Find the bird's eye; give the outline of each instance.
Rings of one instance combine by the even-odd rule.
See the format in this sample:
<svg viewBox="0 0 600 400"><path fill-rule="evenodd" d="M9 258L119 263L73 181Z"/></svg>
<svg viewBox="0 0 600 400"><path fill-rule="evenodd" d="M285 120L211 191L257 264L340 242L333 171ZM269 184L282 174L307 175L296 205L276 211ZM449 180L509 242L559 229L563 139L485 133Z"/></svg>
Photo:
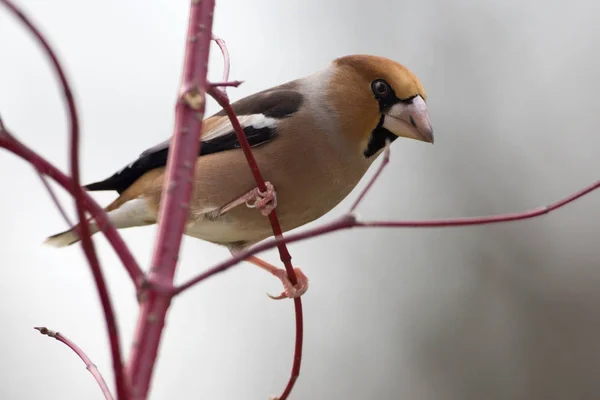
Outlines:
<svg viewBox="0 0 600 400"><path fill-rule="evenodd" d="M379 98L384 98L388 96L390 94L391 90L388 84L383 80L375 80L372 85L372 89L375 95Z"/></svg>

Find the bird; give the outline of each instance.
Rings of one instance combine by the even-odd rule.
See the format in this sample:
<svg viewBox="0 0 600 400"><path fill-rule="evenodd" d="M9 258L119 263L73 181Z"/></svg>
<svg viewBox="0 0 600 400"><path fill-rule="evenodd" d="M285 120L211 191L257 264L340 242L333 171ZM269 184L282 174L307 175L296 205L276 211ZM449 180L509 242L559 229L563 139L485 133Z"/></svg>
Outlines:
<svg viewBox="0 0 600 400"><path fill-rule="evenodd" d="M262 174L269 183L266 193L258 190L229 118L224 108L203 120L199 154L195 163L195 176L184 235L226 247L234 255L273 235L269 220L263 216L275 208L284 233L323 217L349 195L387 145L400 137L433 144L434 138L424 88L417 76L404 65L387 57L368 54L351 54L336 58L315 72L244 97L231 104L238 118ZM84 186L86 191L117 191L118 197L104 209L116 230L157 224L171 138L140 153L137 159L107 178ZM284 290L276 299L295 298L303 295L308 287L308 279L300 268L294 267L298 282L293 286L284 269L278 268L253 255L245 260L269 272L281 280ZM48 237L44 243L56 247L64 247L80 241L76 227ZM89 225L92 235L100 230L92 218Z"/></svg>

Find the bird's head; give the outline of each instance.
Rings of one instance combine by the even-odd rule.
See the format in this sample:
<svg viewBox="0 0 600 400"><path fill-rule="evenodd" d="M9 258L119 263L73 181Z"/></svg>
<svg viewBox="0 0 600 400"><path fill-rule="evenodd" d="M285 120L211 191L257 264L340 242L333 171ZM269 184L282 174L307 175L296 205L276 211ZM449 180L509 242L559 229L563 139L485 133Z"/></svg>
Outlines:
<svg viewBox="0 0 600 400"><path fill-rule="evenodd" d="M370 157L383 148L386 140L394 141L397 137L403 137L433 143L433 132L426 103L426 93L418 78L404 66L392 60L382 57L367 55L350 55L333 60L333 74L330 81L328 97L339 117L341 127L358 140L364 148L365 157Z"/></svg>

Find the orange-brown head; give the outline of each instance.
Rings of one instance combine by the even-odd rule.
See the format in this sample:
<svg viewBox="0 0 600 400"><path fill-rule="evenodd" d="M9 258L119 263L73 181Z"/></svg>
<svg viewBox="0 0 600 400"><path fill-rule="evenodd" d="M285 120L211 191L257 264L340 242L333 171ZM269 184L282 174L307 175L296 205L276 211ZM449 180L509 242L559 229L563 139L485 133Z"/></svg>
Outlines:
<svg viewBox="0 0 600 400"><path fill-rule="evenodd" d="M343 130L354 137L365 147L365 155L373 155L384 146L386 138L392 141L398 136L433 143L433 131L429 117L426 102L426 93L419 79L405 66L387 58L369 55L350 55L333 60L334 71L330 81L327 95L337 114Z"/></svg>

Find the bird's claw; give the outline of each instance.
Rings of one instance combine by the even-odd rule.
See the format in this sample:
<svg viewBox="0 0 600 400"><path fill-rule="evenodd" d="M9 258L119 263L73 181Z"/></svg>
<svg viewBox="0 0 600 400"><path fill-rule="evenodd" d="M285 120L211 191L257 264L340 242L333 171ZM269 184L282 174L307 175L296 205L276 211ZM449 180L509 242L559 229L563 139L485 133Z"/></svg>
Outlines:
<svg viewBox="0 0 600 400"><path fill-rule="evenodd" d="M266 189L263 193L257 188L253 189L251 198L246 201L246 206L250 208L258 208L264 217L268 215L277 207L277 199L276 192L274 186L270 182L266 181L265 183ZM249 200L254 200L254 202L250 203Z"/></svg>
<svg viewBox="0 0 600 400"><path fill-rule="evenodd" d="M281 280L284 287L284 291L278 296L274 296L268 293L267 294L270 298L276 300L280 300L286 298L297 298L303 295L308 289L308 279L301 269L296 267L294 270L297 280L297 282L294 286L289 279L287 273L285 269L278 269L276 272L272 273Z"/></svg>
<svg viewBox="0 0 600 400"><path fill-rule="evenodd" d="M240 205L244 204L249 208L256 208L261 212L263 216L268 216L277 206L277 198L275 188L270 182L265 181L266 190L263 192L256 188L253 189L222 207L222 208L218 210L217 215L221 215Z"/></svg>

